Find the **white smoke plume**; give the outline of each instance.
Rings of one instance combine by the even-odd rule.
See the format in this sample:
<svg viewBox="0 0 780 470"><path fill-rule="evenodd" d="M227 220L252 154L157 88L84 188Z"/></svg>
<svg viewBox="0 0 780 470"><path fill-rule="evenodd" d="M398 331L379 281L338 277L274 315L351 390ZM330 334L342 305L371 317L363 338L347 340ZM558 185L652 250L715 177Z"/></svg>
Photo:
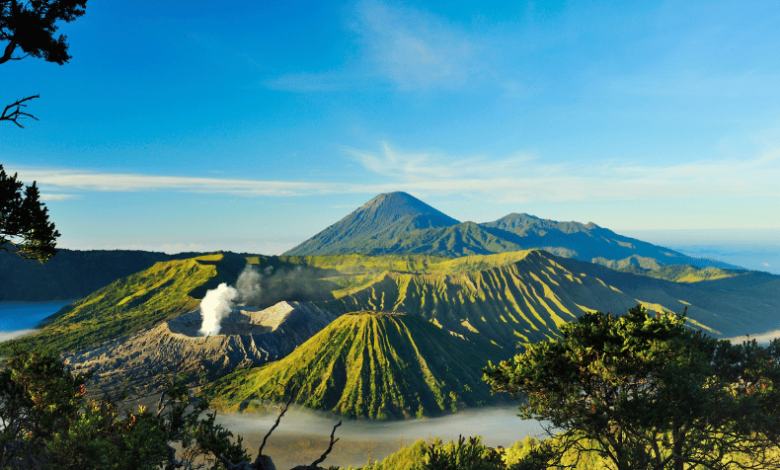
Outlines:
<svg viewBox="0 0 780 470"><path fill-rule="evenodd" d="M247 264L243 271L239 276L236 283L236 287L241 297L241 300L244 304L255 305L259 304L262 297L262 289L261 284L262 276L254 266Z"/></svg>
<svg viewBox="0 0 780 470"><path fill-rule="evenodd" d="M221 283L217 288L208 291L201 302L200 307L203 321L202 326L199 332L205 336L219 334L221 321L225 316L229 315L234 305L234 301L239 297L239 292L234 288L229 286L225 283Z"/></svg>

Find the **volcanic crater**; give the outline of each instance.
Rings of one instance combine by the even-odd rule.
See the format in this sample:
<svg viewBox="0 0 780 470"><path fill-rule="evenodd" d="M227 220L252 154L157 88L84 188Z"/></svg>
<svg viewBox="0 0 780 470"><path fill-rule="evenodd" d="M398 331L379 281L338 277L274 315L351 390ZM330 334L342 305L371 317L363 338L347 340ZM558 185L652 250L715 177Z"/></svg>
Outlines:
<svg viewBox="0 0 780 470"><path fill-rule="evenodd" d="M173 373L194 383L201 377L215 378L239 368L257 366L284 357L330 323L337 315L306 302L283 301L261 311L237 308L221 321L219 334L204 337L200 331L202 320L200 310L189 312L147 330L78 352L66 358L66 362L77 372L95 371L92 388L104 391L120 391L129 380L131 397L159 392Z"/></svg>

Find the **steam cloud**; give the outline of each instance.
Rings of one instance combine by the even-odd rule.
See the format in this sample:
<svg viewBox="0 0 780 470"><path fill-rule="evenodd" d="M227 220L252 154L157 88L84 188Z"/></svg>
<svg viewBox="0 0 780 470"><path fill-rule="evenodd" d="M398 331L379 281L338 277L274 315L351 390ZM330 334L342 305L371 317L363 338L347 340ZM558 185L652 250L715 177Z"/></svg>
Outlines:
<svg viewBox="0 0 780 470"><path fill-rule="evenodd" d="M220 284L217 288L208 291L201 302L202 328L198 331L205 336L219 334L222 320L230 314L234 307L238 305L249 305L253 306L268 305L284 300L305 300L322 298L328 291L315 284L316 275L312 270L307 271L300 266L290 269L276 269L272 266L266 266L261 272L256 266L247 264L239 276L234 287L229 286L225 283Z"/></svg>
<svg viewBox="0 0 780 470"><path fill-rule="evenodd" d="M234 305L234 301L240 294L235 288L229 287L226 283L222 283L216 288L207 292L200 304L203 321L200 333L205 336L219 334L221 321L225 316L229 315Z"/></svg>
<svg viewBox="0 0 780 470"><path fill-rule="evenodd" d="M247 264L247 265L239 276L236 283L236 287L241 297L241 301L246 304L254 305L259 304L262 297L262 288L261 284L262 276L252 265Z"/></svg>
<svg viewBox="0 0 780 470"><path fill-rule="evenodd" d="M262 289L261 284L262 276L252 265L247 265L238 278L235 289L222 282L217 288L208 291L201 302L200 307L202 319L202 326L199 332L205 336L215 335L219 334L222 320L231 313L237 301L245 303L258 303L262 296Z"/></svg>

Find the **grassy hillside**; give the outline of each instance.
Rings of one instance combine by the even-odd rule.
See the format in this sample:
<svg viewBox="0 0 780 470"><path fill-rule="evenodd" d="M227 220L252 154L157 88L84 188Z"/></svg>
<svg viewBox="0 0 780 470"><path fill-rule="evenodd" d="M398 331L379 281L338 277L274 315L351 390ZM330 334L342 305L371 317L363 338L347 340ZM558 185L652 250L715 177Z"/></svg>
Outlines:
<svg viewBox="0 0 780 470"><path fill-rule="evenodd" d="M537 341L556 335L557 325L591 309L621 313L641 302L651 309L680 312L687 306L692 325L707 329L713 335L728 337L780 328L780 277L760 273L684 267L666 267L636 275L570 259L556 257L543 251L534 250L452 258L422 255L286 257L222 254L159 263L148 269L119 280L64 309L41 333L0 346L0 353L8 351L12 344L69 351L123 336L195 308L208 289L223 281L233 284L248 262L260 273L261 294L254 305L265 307L282 300L316 301L325 310L342 313L361 310L398 310L414 313L480 346L490 344L502 346L510 354L519 342Z"/></svg>
<svg viewBox="0 0 780 470"><path fill-rule="evenodd" d="M673 282L641 275L619 272L602 266L570 259L558 258L559 263L568 270L599 279L604 283L654 309L662 308L680 312L686 307L691 324L705 325L709 328L707 332L717 337L729 337L763 332L780 328L780 276L760 272L724 271L728 276L717 275L718 271L710 270L690 271L685 267L668 267L667 277L676 278L681 282ZM684 282L690 279L697 279L713 273L713 278L692 282Z"/></svg>
<svg viewBox="0 0 780 470"><path fill-rule="evenodd" d="M378 281L359 290L332 300L318 303L322 308L336 312L347 312L359 310L399 310L417 314L447 329L479 343L486 341L505 347L510 355L518 341L531 342L549 338L557 332L557 325L573 319L584 311L597 309L621 312L637 304L637 300L612 289L598 279L569 271L557 262L558 258L541 251L527 251L510 254L463 258L439 263L424 273L388 273Z"/></svg>
<svg viewBox="0 0 780 470"><path fill-rule="evenodd" d="M53 258L44 264L33 261L27 261L8 252L0 251L0 301L34 301L63 300L81 298L121 278L149 268L158 262L181 258L181 256L154 252L115 250L110 251L104 250L81 251L61 249Z"/></svg>
<svg viewBox="0 0 780 470"><path fill-rule="evenodd" d="M644 269L634 264L628 264L628 265L616 267L620 271L675 282L690 283L730 278L746 274L749 271L716 268L714 267L698 268L688 265L676 265L657 267L650 269Z"/></svg>
<svg viewBox="0 0 780 470"><path fill-rule="evenodd" d="M145 270L119 280L68 306L59 312L41 332L34 335L0 344L0 355L7 355L12 348L16 346L35 349L49 349L59 352L70 352L91 346L153 326L160 322L197 308L207 289L215 287L218 283L228 280L232 282L246 263L244 259L235 255L214 254L183 260L160 262Z"/></svg>
<svg viewBox="0 0 780 470"><path fill-rule="evenodd" d="M343 315L284 359L259 368L239 370L208 386L204 394L213 399L218 406L231 410L245 410L253 408L253 401L263 398L280 401L292 394L295 402L314 409L334 412L349 417L365 417L379 420L431 416L494 402L489 389L481 380L481 369L489 359L496 359L502 355L498 348L479 348L438 328L417 315L383 312L356 312Z"/></svg>
<svg viewBox="0 0 780 470"><path fill-rule="evenodd" d="M337 312L361 310L401 310L417 314L474 341L486 340L513 349L516 343L538 341L554 335L560 322L569 320L590 309L619 314L640 303L652 310L681 312L687 307L691 326L705 329L709 334L724 337L767 331L780 327L780 277L763 273L677 266L665 267L653 273L657 278L612 270L595 264L557 257L543 251L529 251L446 259L393 256L391 264L418 267L418 271L379 270L385 257L368 258L378 271L362 277L362 281L333 292L335 299L318 303L323 308ZM353 255L350 259L356 263L363 258ZM315 258L323 266L328 265L323 258Z"/></svg>

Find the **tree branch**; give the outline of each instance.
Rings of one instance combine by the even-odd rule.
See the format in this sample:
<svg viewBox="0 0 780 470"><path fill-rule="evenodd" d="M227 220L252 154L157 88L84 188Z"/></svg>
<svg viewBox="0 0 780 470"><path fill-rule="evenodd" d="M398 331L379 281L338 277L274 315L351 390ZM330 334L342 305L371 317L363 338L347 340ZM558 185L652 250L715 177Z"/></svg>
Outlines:
<svg viewBox="0 0 780 470"><path fill-rule="evenodd" d="M13 59L12 55L17 46L17 44L15 41L11 40L7 46L5 48L4 53L0 58L0 64L2 64L8 61Z"/></svg>
<svg viewBox="0 0 780 470"><path fill-rule="evenodd" d="M11 121L19 127L24 129L24 126L17 121L19 120L28 117L37 121L38 119L32 114L22 111L21 107L26 109L27 105L22 103L41 97L39 95L35 95L20 99L11 104L7 105L0 116L0 121Z"/></svg>
<svg viewBox="0 0 780 470"><path fill-rule="evenodd" d="M283 406L273 426L264 437L263 441L258 451L257 461L263 454L263 450L265 445L268 438L276 428L279 424L281 419L288 409L295 396L295 393L291 392L289 397L287 401Z"/></svg>
<svg viewBox="0 0 780 470"><path fill-rule="evenodd" d="M316 468L318 464L324 461L326 457L332 450L335 443L339 440L338 438L334 440L335 430L343 423L340 420L339 423L335 425L332 431L330 438L330 444L328 448L322 456L318 459L314 461L311 465L312 468Z"/></svg>

